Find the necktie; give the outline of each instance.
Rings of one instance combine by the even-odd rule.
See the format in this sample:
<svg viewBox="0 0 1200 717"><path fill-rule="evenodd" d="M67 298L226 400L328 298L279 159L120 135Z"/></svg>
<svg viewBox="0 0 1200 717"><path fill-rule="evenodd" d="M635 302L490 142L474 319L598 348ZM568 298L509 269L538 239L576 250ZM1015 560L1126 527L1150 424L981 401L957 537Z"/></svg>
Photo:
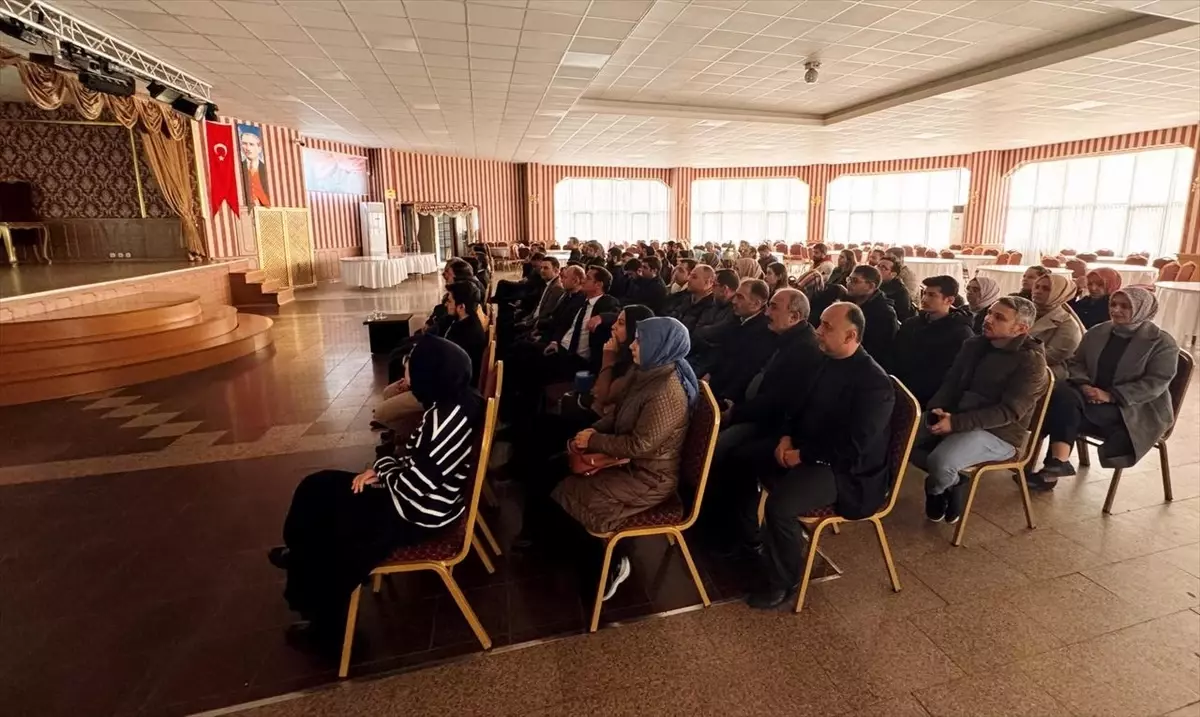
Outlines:
<svg viewBox="0 0 1200 717"><path fill-rule="evenodd" d="M589 303L585 303L579 310L576 317L570 343L567 350L571 354L577 354L579 345L583 331L584 317Z"/></svg>

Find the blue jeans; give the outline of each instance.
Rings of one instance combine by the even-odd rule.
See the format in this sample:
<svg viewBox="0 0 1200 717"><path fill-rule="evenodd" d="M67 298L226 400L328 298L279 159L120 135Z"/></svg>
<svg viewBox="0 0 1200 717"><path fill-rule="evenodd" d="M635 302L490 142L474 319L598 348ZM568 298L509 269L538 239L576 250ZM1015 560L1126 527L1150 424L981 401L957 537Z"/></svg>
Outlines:
<svg viewBox="0 0 1200 717"><path fill-rule="evenodd" d="M962 469L984 462L1007 459L1015 456L1016 450L1012 445L986 430L975 430L963 433L953 433L942 438L928 455L926 468L927 474L925 489L927 494L934 495L941 494L955 484ZM918 443L935 437L928 430L927 426L922 425L918 437Z"/></svg>

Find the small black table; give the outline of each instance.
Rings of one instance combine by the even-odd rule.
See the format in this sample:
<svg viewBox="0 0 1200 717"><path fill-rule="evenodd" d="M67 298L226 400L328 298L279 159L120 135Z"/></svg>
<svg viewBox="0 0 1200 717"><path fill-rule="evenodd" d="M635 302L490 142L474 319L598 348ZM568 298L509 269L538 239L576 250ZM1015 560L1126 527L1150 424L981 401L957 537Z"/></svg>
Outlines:
<svg viewBox="0 0 1200 717"><path fill-rule="evenodd" d="M395 314L375 314L364 320L363 324L368 327L370 350L372 354L381 355L389 354L410 337L410 320L414 314L408 313L397 313Z"/></svg>

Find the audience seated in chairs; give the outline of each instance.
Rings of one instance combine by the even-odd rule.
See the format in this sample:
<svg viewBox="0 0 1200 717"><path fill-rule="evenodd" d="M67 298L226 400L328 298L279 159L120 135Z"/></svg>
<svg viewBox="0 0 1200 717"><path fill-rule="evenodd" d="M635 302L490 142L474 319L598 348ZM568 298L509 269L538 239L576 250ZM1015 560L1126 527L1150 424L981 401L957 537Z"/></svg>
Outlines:
<svg viewBox="0 0 1200 717"><path fill-rule="evenodd" d="M1111 296L1121 287L1122 279L1118 272L1108 267L1101 267L1087 272L1086 279L1086 293L1066 303L1082 323L1085 330L1110 320L1109 307Z"/></svg>
<svg viewBox="0 0 1200 717"><path fill-rule="evenodd" d="M894 338L899 326L894 308L885 295L878 290L881 280L880 273L876 268L861 264L853 270L847 284L848 299L860 307L865 317L866 323L865 331L858 338L864 348L876 361L886 365L889 361Z"/></svg>
<svg viewBox="0 0 1200 717"><path fill-rule="evenodd" d="M718 358L721 348L727 340L729 332L738 322L733 300L740 284L736 271L732 269L716 270L712 294L715 303L709 319L702 325L693 330L691 334L691 342L692 348L688 360L697 374L704 374L709 370Z"/></svg>
<svg viewBox="0 0 1200 717"><path fill-rule="evenodd" d="M531 311L523 312L518 308L516 315L515 328L518 333L525 333L535 328L539 322L550 317L566 294L560 274L560 264L557 258L552 256L546 256L540 263L539 275L544 285L543 289Z"/></svg>
<svg viewBox="0 0 1200 717"><path fill-rule="evenodd" d="M721 404L739 398L745 393L746 387L769 358L774 349L776 340L769 327L769 320L764 312L770 298L766 283L758 279L743 279L738 287L731 301L733 319L703 370L715 396Z"/></svg>
<svg viewBox="0 0 1200 717"><path fill-rule="evenodd" d="M758 487L753 481L741 481L742 495L738 498L744 540L760 534L764 584L751 593L747 601L752 608L771 609L793 597L799 584L804 553L798 516L831 505L839 515L854 519L873 514L886 501L889 475L888 454L889 428L895 396L890 378L859 344L866 323L861 310L854 304L840 301L825 310L817 336L824 358L816 364L801 396L795 399L776 434L742 445L735 453L768 493L761 530L757 525Z"/></svg>
<svg viewBox="0 0 1200 717"><path fill-rule="evenodd" d="M1078 319L1065 304L1074 295L1076 289L1073 281L1062 275L1055 274L1039 278L1033 288L1033 300L1037 313L1037 319L1030 330L1030 335L1042 342L1047 364L1054 374L1056 381L1063 381L1067 377L1066 362L1074 353L1082 338L1083 328Z"/></svg>
<svg viewBox="0 0 1200 717"><path fill-rule="evenodd" d="M667 287L660 275L662 270L662 263L658 256L648 256L641 260L636 276L631 279L625 296L621 298L624 306L643 305L647 307L657 315L661 312L667 299L668 291Z"/></svg>
<svg viewBox="0 0 1200 717"><path fill-rule="evenodd" d="M1000 296L1000 289L995 280L985 276L977 276L968 282L966 294L967 298L967 305L972 314L972 329L975 335L983 335L983 323L990 308Z"/></svg>
<svg viewBox="0 0 1200 717"><path fill-rule="evenodd" d="M680 467L680 452L700 386L685 358L690 348L687 330L674 318L663 317L640 320L631 349L635 369L622 395L617 397L613 410L571 439L572 449L586 456L602 455L602 468L591 473L567 475L559 460L548 464L540 475L531 476L519 547L537 544L562 546L583 542L590 546L593 559L580 566L584 579L594 579L601 560L600 544L584 535L579 527L596 534L611 531L627 518L654 507L675 495ZM619 545L606 580L606 600L630 574L631 564ZM566 516L578 524L572 528ZM578 549L570 554L578 561Z"/></svg>
<svg viewBox="0 0 1200 717"><path fill-rule="evenodd" d="M725 316L727 309L718 304L713 294L716 276L714 269L710 266L698 263L691 271L687 284L687 294L679 297L671 307L671 316L684 324L691 336L699 329L720 322Z"/></svg>
<svg viewBox="0 0 1200 717"><path fill-rule="evenodd" d="M891 362L886 366L908 389L923 408L938 390L965 341L975 336L971 327L973 316L967 309L953 306L959 291L958 281L953 277L942 275L928 278L923 281L924 289L921 296L921 312L903 323L896 334L891 353Z"/></svg>
<svg viewBox="0 0 1200 717"><path fill-rule="evenodd" d="M417 341L406 364L406 378L424 413L420 423L397 456L384 455L362 474L328 469L305 477L297 487L283 527L284 545L269 551L270 563L288 572L284 598L308 623L296 632L314 647L335 654L342 640L350 594L398 547L420 543L435 536L461 516L465 508L464 494L474 472L470 456L482 416L483 402L472 386L470 357L446 339L427 335Z"/></svg>
<svg viewBox="0 0 1200 717"><path fill-rule="evenodd" d="M956 523L962 518L968 486L967 481L960 481L960 472L976 464L1013 458L1025 443L1032 414L1039 398L1045 392L1047 380L1045 356L1041 343L1028 334L1036 318L1036 309L1032 303L1019 297L1008 296L997 300L990 309L984 324L984 333L965 342L938 391L929 401L917 445L929 453L924 461L917 457L916 462L926 468L926 514L929 520Z"/></svg>
<svg viewBox="0 0 1200 717"><path fill-rule="evenodd" d="M899 261L894 264L894 268L908 293L909 297L919 296L920 290L920 284L915 275L905 261L906 256L911 256L902 247L892 247L885 250L885 256L890 256L895 258Z"/></svg>
<svg viewBox="0 0 1200 717"><path fill-rule="evenodd" d="M900 278L900 273L905 267L902 256L890 255L883 255L873 266L878 270L882 280L879 289L892 303L898 320L902 322L906 321L915 315L912 297L904 283Z"/></svg>
<svg viewBox="0 0 1200 717"><path fill-rule="evenodd" d="M1104 468L1130 468L1143 457L1173 424L1174 413L1168 389L1177 369L1179 353L1175 340L1151 321L1158 309L1156 296L1140 286L1118 290L1111 295L1111 320L1089 328L1067 365L1067 379L1056 384L1048 408L1044 432L1049 436L1050 446L1042 469L1028 477L1029 488L1051 491L1059 478L1076 474L1068 458L1081 434L1101 438L1100 459Z"/></svg>
<svg viewBox="0 0 1200 717"><path fill-rule="evenodd" d="M692 271L698 263L696 260L688 258L681 258L671 271L670 280L667 287L669 297L687 293L689 280Z"/></svg>
<svg viewBox="0 0 1200 717"><path fill-rule="evenodd" d="M1039 265L1032 265L1027 268L1022 276L1021 285L1021 289L1013 294L1032 301L1034 285L1040 278L1051 276L1052 272L1046 267Z"/></svg>

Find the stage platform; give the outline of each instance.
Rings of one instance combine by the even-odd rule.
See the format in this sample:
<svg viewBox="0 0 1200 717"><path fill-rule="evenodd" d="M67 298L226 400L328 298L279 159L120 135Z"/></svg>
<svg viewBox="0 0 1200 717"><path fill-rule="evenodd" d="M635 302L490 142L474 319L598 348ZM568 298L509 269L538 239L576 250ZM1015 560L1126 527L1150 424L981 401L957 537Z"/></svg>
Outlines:
<svg viewBox="0 0 1200 717"><path fill-rule="evenodd" d="M22 263L17 266L0 265L0 299L7 299L15 297L145 276L183 269L196 268L197 264L184 261L140 261L113 263L59 263L51 265L32 263Z"/></svg>

